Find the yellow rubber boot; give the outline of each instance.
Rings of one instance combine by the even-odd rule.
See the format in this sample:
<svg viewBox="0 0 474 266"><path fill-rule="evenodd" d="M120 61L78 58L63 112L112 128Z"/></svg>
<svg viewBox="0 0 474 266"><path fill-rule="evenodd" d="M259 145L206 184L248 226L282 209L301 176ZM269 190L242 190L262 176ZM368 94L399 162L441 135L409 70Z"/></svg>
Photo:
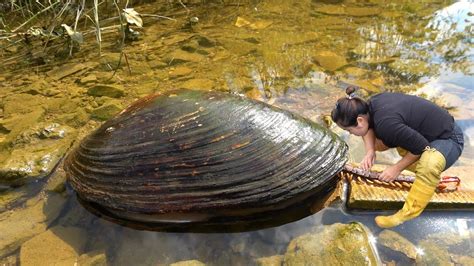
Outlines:
<svg viewBox="0 0 474 266"><path fill-rule="evenodd" d="M396 147L396 149L398 153L401 157L404 157L408 152L408 151L400 147ZM411 172L416 172L416 168L418 161L416 161L406 168L408 170L413 171Z"/></svg>
<svg viewBox="0 0 474 266"><path fill-rule="evenodd" d="M397 226L420 215L425 208L432 197L436 189L436 187L440 179L441 172L444 170L446 162L444 156L435 149L427 149L422 154L416 166L416 178L409 192L403 208L393 215L389 216L377 216L374 220L379 227L386 228Z"/></svg>

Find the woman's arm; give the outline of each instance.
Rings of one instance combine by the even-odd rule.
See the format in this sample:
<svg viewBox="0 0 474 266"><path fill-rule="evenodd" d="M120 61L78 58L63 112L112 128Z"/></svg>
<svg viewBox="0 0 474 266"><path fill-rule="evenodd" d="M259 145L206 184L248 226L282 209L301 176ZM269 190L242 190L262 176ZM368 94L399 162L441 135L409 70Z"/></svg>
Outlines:
<svg viewBox="0 0 474 266"><path fill-rule="evenodd" d="M361 168L367 171L372 167L375 161L376 156L375 151L375 139L376 141L374 130L370 128L369 129L366 134L361 138L363 138L366 154L365 156L361 162Z"/></svg>
<svg viewBox="0 0 474 266"><path fill-rule="evenodd" d="M379 175L379 179L386 182L390 182L400 175L401 171L402 171L415 162L419 159L421 155L415 155L410 152L407 152L407 154L395 164L388 167Z"/></svg>

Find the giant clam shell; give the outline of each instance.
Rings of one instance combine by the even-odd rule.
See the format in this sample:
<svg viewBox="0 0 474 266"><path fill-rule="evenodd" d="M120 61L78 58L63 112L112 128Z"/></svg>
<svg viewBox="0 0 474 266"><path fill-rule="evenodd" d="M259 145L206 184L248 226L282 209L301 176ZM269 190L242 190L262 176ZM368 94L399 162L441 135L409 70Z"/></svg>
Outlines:
<svg viewBox="0 0 474 266"><path fill-rule="evenodd" d="M84 206L96 213L116 222L141 229L202 231L207 230L245 230L274 225L298 219L309 214L310 205L317 202L334 189L337 181L336 175L343 167L346 161L347 145L334 134L319 125L299 116L263 103L226 93L180 90L160 95L154 95L140 100L106 123L82 141L68 156L65 163L69 181Z"/></svg>

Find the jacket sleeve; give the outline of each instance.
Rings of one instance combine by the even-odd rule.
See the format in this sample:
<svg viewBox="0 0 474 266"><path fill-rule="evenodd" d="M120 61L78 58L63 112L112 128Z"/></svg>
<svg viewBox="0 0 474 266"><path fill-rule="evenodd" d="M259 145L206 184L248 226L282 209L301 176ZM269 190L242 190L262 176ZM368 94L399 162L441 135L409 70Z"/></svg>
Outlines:
<svg viewBox="0 0 474 266"><path fill-rule="evenodd" d="M406 150L410 151L413 154L418 155L422 153L425 148L430 145L427 139L415 130L411 128L401 121L395 118L387 119L387 120L380 124L381 131L379 131L381 136L386 142L389 146L394 147L401 147Z"/></svg>

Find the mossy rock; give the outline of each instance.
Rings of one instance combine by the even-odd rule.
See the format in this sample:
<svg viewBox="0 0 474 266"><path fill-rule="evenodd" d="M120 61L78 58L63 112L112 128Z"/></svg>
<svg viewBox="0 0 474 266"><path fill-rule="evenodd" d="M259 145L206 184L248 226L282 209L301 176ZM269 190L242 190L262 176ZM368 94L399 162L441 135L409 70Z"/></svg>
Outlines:
<svg viewBox="0 0 474 266"><path fill-rule="evenodd" d="M314 232L305 234L292 240L288 246L284 259L284 265L339 265L343 264L352 265L379 265L381 264L369 240L369 233L367 228L359 223L342 224L338 223L320 228L315 228Z"/></svg>

